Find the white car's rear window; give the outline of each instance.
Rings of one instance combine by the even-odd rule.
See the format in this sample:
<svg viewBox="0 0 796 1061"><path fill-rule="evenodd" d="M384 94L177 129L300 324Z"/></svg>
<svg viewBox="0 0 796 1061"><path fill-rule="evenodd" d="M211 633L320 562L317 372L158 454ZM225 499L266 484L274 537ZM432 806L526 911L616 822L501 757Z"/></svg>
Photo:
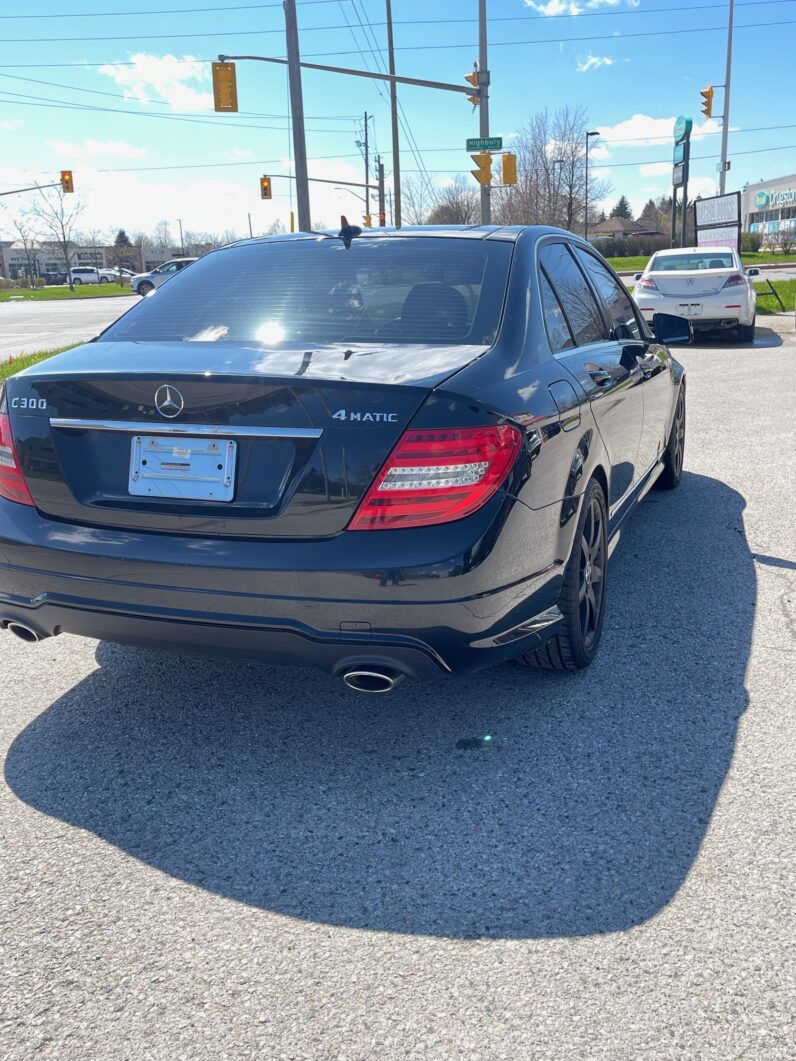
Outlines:
<svg viewBox="0 0 796 1061"><path fill-rule="evenodd" d="M735 267L732 255L726 252L697 252L674 255L662 255L654 257L650 264L649 271L654 272L664 272L691 271L713 269L731 269Z"/></svg>

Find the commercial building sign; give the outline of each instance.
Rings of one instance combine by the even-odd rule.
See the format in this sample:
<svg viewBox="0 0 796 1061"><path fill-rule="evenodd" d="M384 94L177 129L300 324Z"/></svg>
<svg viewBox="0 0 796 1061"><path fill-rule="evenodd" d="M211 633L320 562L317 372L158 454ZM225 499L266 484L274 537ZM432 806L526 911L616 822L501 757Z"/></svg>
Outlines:
<svg viewBox="0 0 796 1061"><path fill-rule="evenodd" d="M791 205L796 205L796 188L787 188L789 189L771 191L763 190L757 192L754 201L755 209L759 211L771 208L776 208Z"/></svg>
<svg viewBox="0 0 796 1061"><path fill-rule="evenodd" d="M698 246L730 246L738 250L740 238L741 200L740 191L695 201L695 213L696 241Z"/></svg>

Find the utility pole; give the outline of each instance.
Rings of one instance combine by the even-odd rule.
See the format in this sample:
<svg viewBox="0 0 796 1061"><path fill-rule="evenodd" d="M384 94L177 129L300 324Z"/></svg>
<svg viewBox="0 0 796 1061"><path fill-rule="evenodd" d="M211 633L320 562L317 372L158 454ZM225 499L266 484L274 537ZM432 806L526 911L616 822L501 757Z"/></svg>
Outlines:
<svg viewBox="0 0 796 1061"><path fill-rule="evenodd" d="M380 156L377 156L378 194L379 227L384 227L386 223L385 210L385 183L384 166Z"/></svg>
<svg viewBox="0 0 796 1061"><path fill-rule="evenodd" d="M584 239L588 240L588 213L589 191L589 175L588 177L590 140L592 137L599 136L599 131L588 131L586 135L585 168L585 195L584 218Z"/></svg>
<svg viewBox="0 0 796 1061"><path fill-rule="evenodd" d="M181 254L184 258L185 254L185 249L183 231L182 222L179 218L178 221L180 236Z"/></svg>
<svg viewBox="0 0 796 1061"><path fill-rule="evenodd" d="M365 215L370 216L370 188L369 184L370 180L369 161L369 132L368 127L369 117L367 111L364 114L364 150L365 172Z"/></svg>
<svg viewBox="0 0 796 1061"><path fill-rule="evenodd" d="M397 84L396 80L390 80L390 94L394 192L393 203L395 227L401 228L400 152L398 118ZM391 0L386 0L386 15L389 74L391 78L395 78L395 60Z"/></svg>
<svg viewBox="0 0 796 1061"><path fill-rule="evenodd" d="M479 0L479 48L478 81L480 93L479 118L479 132L481 138L489 138L489 88L490 78L488 66L487 41L487 17L486 0ZM491 187L489 183L482 183L480 190L481 225L491 224Z"/></svg>
<svg viewBox="0 0 796 1061"><path fill-rule="evenodd" d="M285 17L287 62L289 77L290 109L292 120L298 218L299 231L310 231L312 227L310 204L301 74L301 65L295 0L284 0L283 6Z"/></svg>
<svg viewBox="0 0 796 1061"><path fill-rule="evenodd" d="M734 0L729 0L729 14L724 99L721 147L721 167L719 191L721 195L725 194L727 163L731 76L733 31L734 21Z"/></svg>

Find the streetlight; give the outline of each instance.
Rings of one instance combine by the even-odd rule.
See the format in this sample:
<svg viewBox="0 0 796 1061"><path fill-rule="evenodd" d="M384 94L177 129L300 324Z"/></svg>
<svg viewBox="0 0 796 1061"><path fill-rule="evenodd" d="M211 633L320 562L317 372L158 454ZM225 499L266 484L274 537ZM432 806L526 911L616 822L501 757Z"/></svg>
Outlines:
<svg viewBox="0 0 796 1061"><path fill-rule="evenodd" d="M339 186L334 186L334 190L337 190L351 194L367 205L367 200L362 196L354 192L350 189Z"/></svg>
<svg viewBox="0 0 796 1061"><path fill-rule="evenodd" d="M556 177L553 209L554 213L554 222L557 223L558 219L558 203L560 191L561 175L561 167L566 163L566 159L562 158L552 159L552 164Z"/></svg>
<svg viewBox="0 0 796 1061"><path fill-rule="evenodd" d="M600 136L599 131L588 131L586 135L585 170L585 201L584 224L584 238L588 240L588 193L589 189L588 180L588 168L589 156L590 138Z"/></svg>

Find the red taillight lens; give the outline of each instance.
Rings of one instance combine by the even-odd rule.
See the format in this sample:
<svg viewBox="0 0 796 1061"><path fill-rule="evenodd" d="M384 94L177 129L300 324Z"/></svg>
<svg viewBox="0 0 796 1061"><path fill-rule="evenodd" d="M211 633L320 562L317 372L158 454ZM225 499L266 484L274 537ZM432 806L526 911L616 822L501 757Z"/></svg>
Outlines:
<svg viewBox="0 0 796 1061"><path fill-rule="evenodd" d="M11 434L9 416L0 412L0 498L31 506L34 504L23 476L16 454Z"/></svg>
<svg viewBox="0 0 796 1061"><path fill-rule="evenodd" d="M746 282L745 278L740 274L731 274L723 286L725 288L735 286L744 285Z"/></svg>
<svg viewBox="0 0 796 1061"><path fill-rule="evenodd" d="M652 290L658 290L656 284L652 278L648 277L643 277L636 282L636 287L643 289Z"/></svg>
<svg viewBox="0 0 796 1061"><path fill-rule="evenodd" d="M522 435L518 429L509 425L439 430L411 430L404 433L361 502L349 526L349 530L391 529L434 525L463 518L483 506L497 491L514 463L522 443Z"/></svg>

